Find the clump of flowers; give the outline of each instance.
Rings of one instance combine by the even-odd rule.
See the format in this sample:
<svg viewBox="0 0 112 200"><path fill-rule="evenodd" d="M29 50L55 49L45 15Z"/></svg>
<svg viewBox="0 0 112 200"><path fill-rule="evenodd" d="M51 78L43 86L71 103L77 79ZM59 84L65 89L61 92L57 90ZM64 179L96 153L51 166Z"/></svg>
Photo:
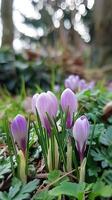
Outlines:
<svg viewBox="0 0 112 200"><path fill-rule="evenodd" d="M69 75L71 76L67 76L69 77L65 79L65 88L69 88L73 91L75 92L76 91L91 90L94 88L95 84L95 83L96 82L92 81L88 83L87 83L85 79L80 79L80 77L76 75L77 76L73 75Z"/></svg>
<svg viewBox="0 0 112 200"><path fill-rule="evenodd" d="M80 164L83 161L86 148L87 140L89 133L89 123L86 117L87 116L82 116L75 121L74 120L74 116L77 114L78 110L78 100L76 95L71 89L67 88L62 92L61 96L60 103L62 109L62 117L65 113L65 120L62 118L59 126L61 126L61 132L60 132L58 127L59 117L60 110L59 109L58 101L55 95L51 92L50 91L39 94L35 94L32 99L32 109L35 115L37 110L43 129L46 130L42 133L38 132L39 138L43 136L44 144L45 142L44 137L47 131L48 136L47 140L48 145L44 145L47 146L45 158L46 156L47 160L48 158L47 163L49 170L53 169L53 165L57 168L60 164L60 163L55 165L56 161L56 155L59 162L59 160L63 161L64 166L65 170L66 170L70 169L72 165L72 160L69 158L72 158L72 147L71 149L72 143L71 144L72 137L70 140L70 136L67 136L67 131L68 129L73 130L73 136L75 140L77 150L79 154ZM52 157L52 162L50 161L50 157ZM66 144L67 146L67 154L66 151ZM50 152L53 150L54 148L54 152ZM57 123L57 119L58 117L58 121ZM44 152L45 154L45 150L43 150Z"/></svg>
<svg viewBox="0 0 112 200"><path fill-rule="evenodd" d="M77 150L79 155L79 159L81 167L80 168L80 180L84 180L84 169L85 164L83 164L85 159L85 153L89 131L89 122L86 116L81 116L77 118L78 110L78 100L76 95L70 88L66 88L62 93L59 101L53 92L49 91L48 92L36 93L32 98L32 111L35 115L35 119L33 122L34 128L36 132L38 137L38 141L41 146L44 159L47 168L49 172L54 169L63 169L64 171L68 171L72 170L73 164L73 154ZM23 176L26 180L25 173L25 167L26 167L25 163L27 155L28 131L28 126L25 117L21 115L17 115L12 121L11 126L11 130L13 138L14 138L15 144L18 149L18 154L21 161L19 167L21 170L21 172L24 171ZM76 82L78 82L80 78L76 77ZM73 145L73 142L75 138L75 145ZM75 147L76 144L76 149Z"/></svg>

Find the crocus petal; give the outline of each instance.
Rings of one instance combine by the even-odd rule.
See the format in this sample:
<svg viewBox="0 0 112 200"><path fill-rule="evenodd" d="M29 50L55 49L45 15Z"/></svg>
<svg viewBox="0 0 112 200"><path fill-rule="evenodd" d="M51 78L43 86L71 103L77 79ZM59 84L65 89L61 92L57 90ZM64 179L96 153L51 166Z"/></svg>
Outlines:
<svg viewBox="0 0 112 200"><path fill-rule="evenodd" d="M18 114L13 120L11 124L11 131L14 139L17 143L20 149L24 152L25 152L27 143L28 132L27 127L27 122L25 118L24 117L24 116Z"/></svg>
<svg viewBox="0 0 112 200"><path fill-rule="evenodd" d="M89 83L87 88L90 90L92 90L94 88L95 84L95 83L96 82L92 81Z"/></svg>
<svg viewBox="0 0 112 200"><path fill-rule="evenodd" d="M79 82L79 76L70 75L66 80L65 78L65 87L71 89L73 91L74 91L78 88Z"/></svg>
<svg viewBox="0 0 112 200"><path fill-rule="evenodd" d="M70 113L69 108L67 112L66 127L69 128L73 127L72 126L73 118L73 114Z"/></svg>
<svg viewBox="0 0 112 200"><path fill-rule="evenodd" d="M89 133L89 123L87 118L85 117L87 116L81 116L81 117L77 119L74 125L73 130L73 135L76 141L76 146L77 148L80 152L85 151L86 144Z"/></svg>
<svg viewBox="0 0 112 200"><path fill-rule="evenodd" d="M68 89L74 90L74 89L73 85L69 79L66 79L65 82L65 88L70 88Z"/></svg>
<svg viewBox="0 0 112 200"><path fill-rule="evenodd" d="M36 105L37 99L39 95L37 92L32 98L32 111L35 115L36 113Z"/></svg>
<svg viewBox="0 0 112 200"><path fill-rule="evenodd" d="M48 112L49 117L52 119L54 116L55 118L58 110L58 102L56 97L52 92L48 91L47 93L44 92L39 95L37 99L36 106L37 109L40 117L41 122L43 126L47 131L50 136L51 128L50 124L47 114Z"/></svg>
<svg viewBox="0 0 112 200"><path fill-rule="evenodd" d="M84 90L87 89L88 86L85 80L83 79L81 79L79 83L79 88L80 90Z"/></svg>
<svg viewBox="0 0 112 200"><path fill-rule="evenodd" d="M52 92L48 91L47 94L50 98L51 100L49 101L51 101L50 105L51 103L49 111L49 115L52 117L55 117L57 113L58 109L58 102L56 97Z"/></svg>
<svg viewBox="0 0 112 200"><path fill-rule="evenodd" d="M47 117L45 117L43 121L43 124L45 128L47 131L49 138L51 135L51 125Z"/></svg>
<svg viewBox="0 0 112 200"><path fill-rule="evenodd" d="M68 109L69 107L69 111L72 112L72 113L77 111L78 105L77 99L76 95L71 91L73 90L71 90L67 88L67 89L64 90L61 96L61 105L64 112L65 110L65 113Z"/></svg>
<svg viewBox="0 0 112 200"><path fill-rule="evenodd" d="M67 118L68 121L71 122L71 123L70 127L72 125L72 120L71 120L73 117L73 113L74 113L76 112L78 107L78 103L76 95L72 92L73 91L68 88L64 90L61 96L61 106L63 111L66 112L67 112L68 115Z"/></svg>
<svg viewBox="0 0 112 200"><path fill-rule="evenodd" d="M49 111L49 99L50 99L46 94L44 91L43 93L41 93L38 97L36 104L36 107L38 111L42 125L44 126L45 129L46 127L46 125L45 125L47 122L48 121L46 113Z"/></svg>

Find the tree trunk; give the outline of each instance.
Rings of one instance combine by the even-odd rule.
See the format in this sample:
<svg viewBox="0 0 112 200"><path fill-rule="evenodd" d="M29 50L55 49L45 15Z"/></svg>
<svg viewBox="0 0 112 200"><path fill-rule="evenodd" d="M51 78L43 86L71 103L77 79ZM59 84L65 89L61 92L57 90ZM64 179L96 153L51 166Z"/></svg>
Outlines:
<svg viewBox="0 0 112 200"><path fill-rule="evenodd" d="M2 47L5 46L10 47L8 48L12 48L13 44L14 29L13 22L13 15L12 17L13 11L13 0L2 0L1 5L1 16L3 28L2 39Z"/></svg>
<svg viewBox="0 0 112 200"><path fill-rule="evenodd" d="M95 3L93 16L94 24L94 34L93 49L93 60L94 64L98 64L96 65L103 66L112 63L112 0L96 0ZM96 63L95 62L96 60Z"/></svg>

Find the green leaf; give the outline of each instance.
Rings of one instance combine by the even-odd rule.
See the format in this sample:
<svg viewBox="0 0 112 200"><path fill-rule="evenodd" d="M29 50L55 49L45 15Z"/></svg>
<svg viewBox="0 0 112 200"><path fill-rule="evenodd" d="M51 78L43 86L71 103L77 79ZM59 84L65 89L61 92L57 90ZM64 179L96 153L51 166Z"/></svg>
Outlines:
<svg viewBox="0 0 112 200"><path fill-rule="evenodd" d="M12 183L12 187L10 187L9 192L9 196L8 194L9 198L13 199L19 191L21 186L22 186L22 184L20 180L16 178L13 178Z"/></svg>
<svg viewBox="0 0 112 200"><path fill-rule="evenodd" d="M9 198L7 192L0 192L0 200L12 200L10 199Z"/></svg>
<svg viewBox="0 0 112 200"><path fill-rule="evenodd" d="M63 178L63 175L61 179L61 171L59 170L54 170L52 171L48 174L48 182L51 183L55 186L59 185L60 183L64 181L68 181L69 180L67 176L64 176ZM59 180L58 181L58 179L59 179ZM55 183L53 183L53 182L54 182Z"/></svg>
<svg viewBox="0 0 112 200"><path fill-rule="evenodd" d="M8 195L6 192L0 193L1 196L0 197L1 197L0 200L3 200L1 199L6 200L4 199L9 200L21 200L28 199L30 198L30 194L36 189L39 182L37 181L39 180L34 180L26 184L22 184L22 183L19 179L15 178L12 181L11 187L10 187Z"/></svg>
<svg viewBox="0 0 112 200"><path fill-rule="evenodd" d="M96 182L93 186L92 192L90 193L89 198L91 200L97 199L95 198L97 197L112 197L112 185L104 185L106 184L100 181L98 182Z"/></svg>
<svg viewBox="0 0 112 200"><path fill-rule="evenodd" d="M99 138L99 136L104 134L105 130L104 124L102 123L98 123L100 124L96 124L95 127L94 135L94 139ZM89 137L90 138L92 133L93 127L94 129L94 125L91 125L91 131Z"/></svg>
<svg viewBox="0 0 112 200"><path fill-rule="evenodd" d="M112 126L109 126L105 133L101 134L100 138L99 139L101 143L107 146L112 145Z"/></svg>
<svg viewBox="0 0 112 200"><path fill-rule="evenodd" d="M21 192L24 193L30 193L34 191L36 189L39 182L38 180L34 180L30 182L29 183L22 186Z"/></svg>
<svg viewBox="0 0 112 200"><path fill-rule="evenodd" d="M23 194L19 193L15 198L12 199L15 200L26 200L30 198L30 194L29 193Z"/></svg>
<svg viewBox="0 0 112 200"><path fill-rule="evenodd" d="M19 192L18 194L17 192L17 194L13 200L21 200L30 198L30 193L34 191L37 187L38 181L36 180L34 180L28 183L29 184L24 184L21 188Z"/></svg>
<svg viewBox="0 0 112 200"><path fill-rule="evenodd" d="M85 183L76 184L78 183L72 183L64 181L64 183L63 181L60 185L49 191L49 194L52 196L57 196L64 195L76 197L76 198L81 199L83 196L84 195Z"/></svg>
<svg viewBox="0 0 112 200"><path fill-rule="evenodd" d="M3 179L5 174L9 173L10 171L11 173L11 167L10 163L5 164L7 163L1 164L0 162L0 179Z"/></svg>
<svg viewBox="0 0 112 200"><path fill-rule="evenodd" d="M50 196L48 191L46 190L42 192L37 195L34 199L35 200L53 200L55 198L51 196Z"/></svg>
<svg viewBox="0 0 112 200"><path fill-rule="evenodd" d="M95 162L91 159L89 159L87 165L88 163L88 170L87 168L88 174L91 178L91 175L93 177L94 175L97 179L98 175L98 171L99 173L101 171L101 167L97 165L97 162ZM93 181L93 180L92 179L92 181Z"/></svg>
<svg viewBox="0 0 112 200"><path fill-rule="evenodd" d="M53 182L60 177L61 173L59 170L55 170L51 171L48 175L48 181L49 183Z"/></svg>
<svg viewBox="0 0 112 200"><path fill-rule="evenodd" d="M104 168L105 168L109 166L110 167L112 167L112 146L107 147L109 148L105 147L107 148L102 147L101 149L96 148L95 150L91 150L91 155L92 155L94 160L96 161L100 161L103 169Z"/></svg>
<svg viewBox="0 0 112 200"><path fill-rule="evenodd" d="M112 170L106 170L103 174L101 178L106 184L112 184Z"/></svg>

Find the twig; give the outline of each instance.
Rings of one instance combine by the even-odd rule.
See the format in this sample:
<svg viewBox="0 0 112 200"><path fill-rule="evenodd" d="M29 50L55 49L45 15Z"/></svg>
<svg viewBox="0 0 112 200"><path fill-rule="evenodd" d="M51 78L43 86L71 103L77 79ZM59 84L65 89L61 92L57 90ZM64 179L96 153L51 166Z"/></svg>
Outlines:
<svg viewBox="0 0 112 200"><path fill-rule="evenodd" d="M41 173L37 175L36 178L39 179L44 179L48 178L48 173ZM65 173L60 174L63 176L63 175L70 176L68 177L72 178L76 180L77 179L74 175L70 174L66 175Z"/></svg>
<svg viewBox="0 0 112 200"><path fill-rule="evenodd" d="M39 190L39 188L37 191L34 196L35 196L39 193L47 189L49 189L49 187L50 187L62 179L75 171L77 170L75 169L71 171L66 173L51 183L47 185L47 186L42 189ZM33 196L32 199L30 200L33 200Z"/></svg>
<svg viewBox="0 0 112 200"><path fill-rule="evenodd" d="M48 173L41 173L36 176L37 179L42 179L40 178L45 179L48 177Z"/></svg>
<svg viewBox="0 0 112 200"><path fill-rule="evenodd" d="M38 189L39 190L41 190L43 187L45 183L42 183Z"/></svg>

